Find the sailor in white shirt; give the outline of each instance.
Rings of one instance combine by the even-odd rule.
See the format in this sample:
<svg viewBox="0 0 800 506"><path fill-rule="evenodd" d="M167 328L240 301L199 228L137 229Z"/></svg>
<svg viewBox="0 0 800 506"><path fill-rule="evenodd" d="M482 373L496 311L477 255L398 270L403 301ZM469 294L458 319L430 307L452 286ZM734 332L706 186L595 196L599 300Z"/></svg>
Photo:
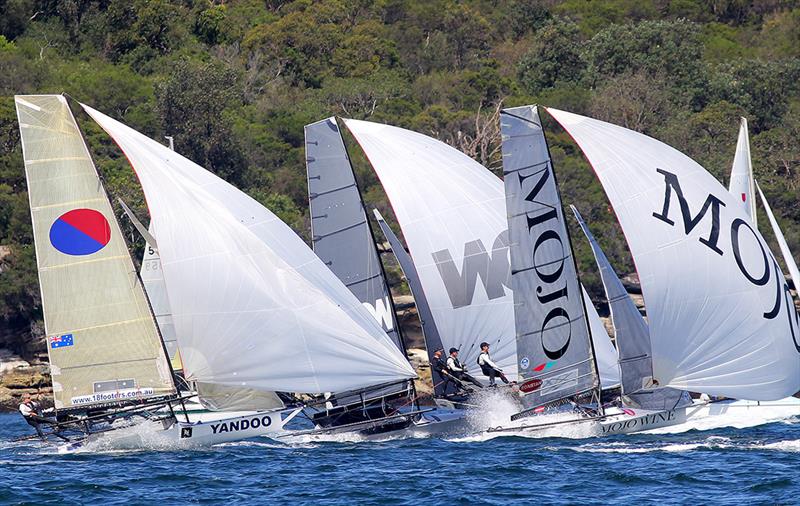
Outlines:
<svg viewBox="0 0 800 506"><path fill-rule="evenodd" d="M22 402L19 406L19 411L29 425L32 425L41 439L46 440L45 435L40 426L40 420L42 416L41 406L38 402L33 401L30 394L26 392L23 396Z"/></svg>
<svg viewBox="0 0 800 506"><path fill-rule="evenodd" d="M482 351L478 357L477 362L480 367L484 375L489 377L489 386L495 386L495 378L499 377L504 383L508 384L509 380L504 376L502 369L491 360L489 353L489 344L486 342L482 342L480 346Z"/></svg>

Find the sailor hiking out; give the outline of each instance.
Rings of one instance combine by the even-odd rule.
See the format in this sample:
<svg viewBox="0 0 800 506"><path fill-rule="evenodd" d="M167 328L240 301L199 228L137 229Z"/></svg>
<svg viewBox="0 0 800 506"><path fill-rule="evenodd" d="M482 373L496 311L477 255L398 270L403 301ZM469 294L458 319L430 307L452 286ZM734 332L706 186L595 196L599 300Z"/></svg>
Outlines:
<svg viewBox="0 0 800 506"><path fill-rule="evenodd" d="M461 381L468 381L480 388L484 388L482 384L468 373L466 367L459 361L458 356L459 350L456 348L449 348L450 355L447 360L447 370L452 376Z"/></svg>
<svg viewBox="0 0 800 506"><path fill-rule="evenodd" d="M23 399L18 409L27 423L35 429L38 435L42 440L46 441L46 436L41 427L41 423L52 424L56 422L43 416L44 411L42 409L40 403L32 399L31 395L27 393L23 395ZM68 439L56 433L55 435L63 439L68 440ZM53 410L45 410L49 412Z"/></svg>
<svg viewBox="0 0 800 506"><path fill-rule="evenodd" d="M508 384L509 382L502 370L491 360L489 352L489 344L485 342L480 343L481 352L477 359L477 362L485 376L489 377L489 386L496 386L496 377L499 377L504 383Z"/></svg>

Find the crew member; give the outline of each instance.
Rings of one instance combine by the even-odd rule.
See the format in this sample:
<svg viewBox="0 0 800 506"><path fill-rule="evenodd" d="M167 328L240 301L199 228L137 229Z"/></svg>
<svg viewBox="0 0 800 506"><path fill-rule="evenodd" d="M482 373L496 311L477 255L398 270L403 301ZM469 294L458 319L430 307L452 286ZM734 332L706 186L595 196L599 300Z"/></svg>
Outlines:
<svg viewBox="0 0 800 506"><path fill-rule="evenodd" d="M443 357L443 349L439 349L434 352L431 364L432 370L437 372L444 382L443 391L446 392L449 384L454 383L458 389L458 383L447 370L447 365Z"/></svg>
<svg viewBox="0 0 800 506"><path fill-rule="evenodd" d="M32 399L30 393L24 393L22 402L19 406L19 411L29 425L35 428L36 432L42 440L46 440L46 436L41 428L41 421L45 420L42 416L42 412L40 404Z"/></svg>
<svg viewBox="0 0 800 506"><path fill-rule="evenodd" d="M468 373L466 367L464 367L458 359L459 350L451 347L449 351L450 355L447 360L447 369L453 377L461 381L468 381L480 388L484 388L482 384Z"/></svg>
<svg viewBox="0 0 800 506"><path fill-rule="evenodd" d="M478 357L477 362L481 369L484 375L489 377L489 386L496 386L495 379L498 376L504 383L508 384L509 380L505 376L502 370L491 360L489 352L489 343L485 342L480 343L481 352Z"/></svg>

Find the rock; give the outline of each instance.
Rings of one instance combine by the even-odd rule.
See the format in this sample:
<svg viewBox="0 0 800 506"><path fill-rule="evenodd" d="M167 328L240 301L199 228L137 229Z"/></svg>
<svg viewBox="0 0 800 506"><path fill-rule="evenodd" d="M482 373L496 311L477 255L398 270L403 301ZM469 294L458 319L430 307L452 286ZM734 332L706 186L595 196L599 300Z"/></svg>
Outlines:
<svg viewBox="0 0 800 506"><path fill-rule="evenodd" d="M29 368L31 364L20 357L14 354L9 350L0 348L0 375L2 375L12 371L18 368Z"/></svg>
<svg viewBox="0 0 800 506"><path fill-rule="evenodd" d="M0 410L7 411L13 411L17 410L22 397L26 393L39 396L39 400L44 408L52 406L52 390L48 367L44 365L31 366L27 365L13 368L0 375Z"/></svg>

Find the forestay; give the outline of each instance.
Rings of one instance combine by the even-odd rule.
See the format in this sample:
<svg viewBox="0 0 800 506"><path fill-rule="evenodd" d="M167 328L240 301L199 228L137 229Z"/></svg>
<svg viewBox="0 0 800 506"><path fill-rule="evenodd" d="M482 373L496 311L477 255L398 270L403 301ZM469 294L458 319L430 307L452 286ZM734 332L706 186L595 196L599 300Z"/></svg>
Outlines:
<svg viewBox="0 0 800 506"><path fill-rule="evenodd" d="M56 409L90 406L175 393L172 377L156 326L117 221L75 120L63 95L15 96L28 187L47 341Z"/></svg>
<svg viewBox="0 0 800 506"><path fill-rule="evenodd" d="M349 390L414 377L412 367L361 304L293 231L262 205L214 175L173 151L85 105L85 109L122 148L140 178L151 215L151 225L159 246L165 282L187 378L201 382L274 391L318 393Z"/></svg>
<svg viewBox="0 0 800 506"><path fill-rule="evenodd" d="M519 390L526 393L522 403L528 408L592 390L599 385L582 295L552 164L536 108L526 106L502 110L500 116L511 269L520 375L525 381Z"/></svg>
<svg viewBox="0 0 800 506"><path fill-rule="evenodd" d="M503 188L499 179L466 155L441 142L421 134L391 126L347 119L346 124L366 154L386 191L410 251L444 347L460 348L462 363L475 370L480 341L488 341L492 346L492 359L503 369L510 380L517 378L517 357L509 274Z"/></svg>
<svg viewBox="0 0 800 506"><path fill-rule="evenodd" d="M784 398L800 390L800 350L797 315L778 263L738 202L708 172L684 154L650 137L604 122L553 109L547 109L577 142L593 167L619 219L638 270L649 317L654 381L659 385L751 400L770 400Z"/></svg>
<svg viewBox="0 0 800 506"><path fill-rule="evenodd" d="M399 349L405 352L394 313L394 306L364 207L352 167L335 119L331 117L305 127L306 158L313 250L375 318Z"/></svg>
<svg viewBox="0 0 800 506"><path fill-rule="evenodd" d="M757 228L757 217L756 212L755 189L750 151L748 131L748 126L746 118L742 117L738 137L729 186L729 192L733 195L736 202L750 219L754 228Z"/></svg>

